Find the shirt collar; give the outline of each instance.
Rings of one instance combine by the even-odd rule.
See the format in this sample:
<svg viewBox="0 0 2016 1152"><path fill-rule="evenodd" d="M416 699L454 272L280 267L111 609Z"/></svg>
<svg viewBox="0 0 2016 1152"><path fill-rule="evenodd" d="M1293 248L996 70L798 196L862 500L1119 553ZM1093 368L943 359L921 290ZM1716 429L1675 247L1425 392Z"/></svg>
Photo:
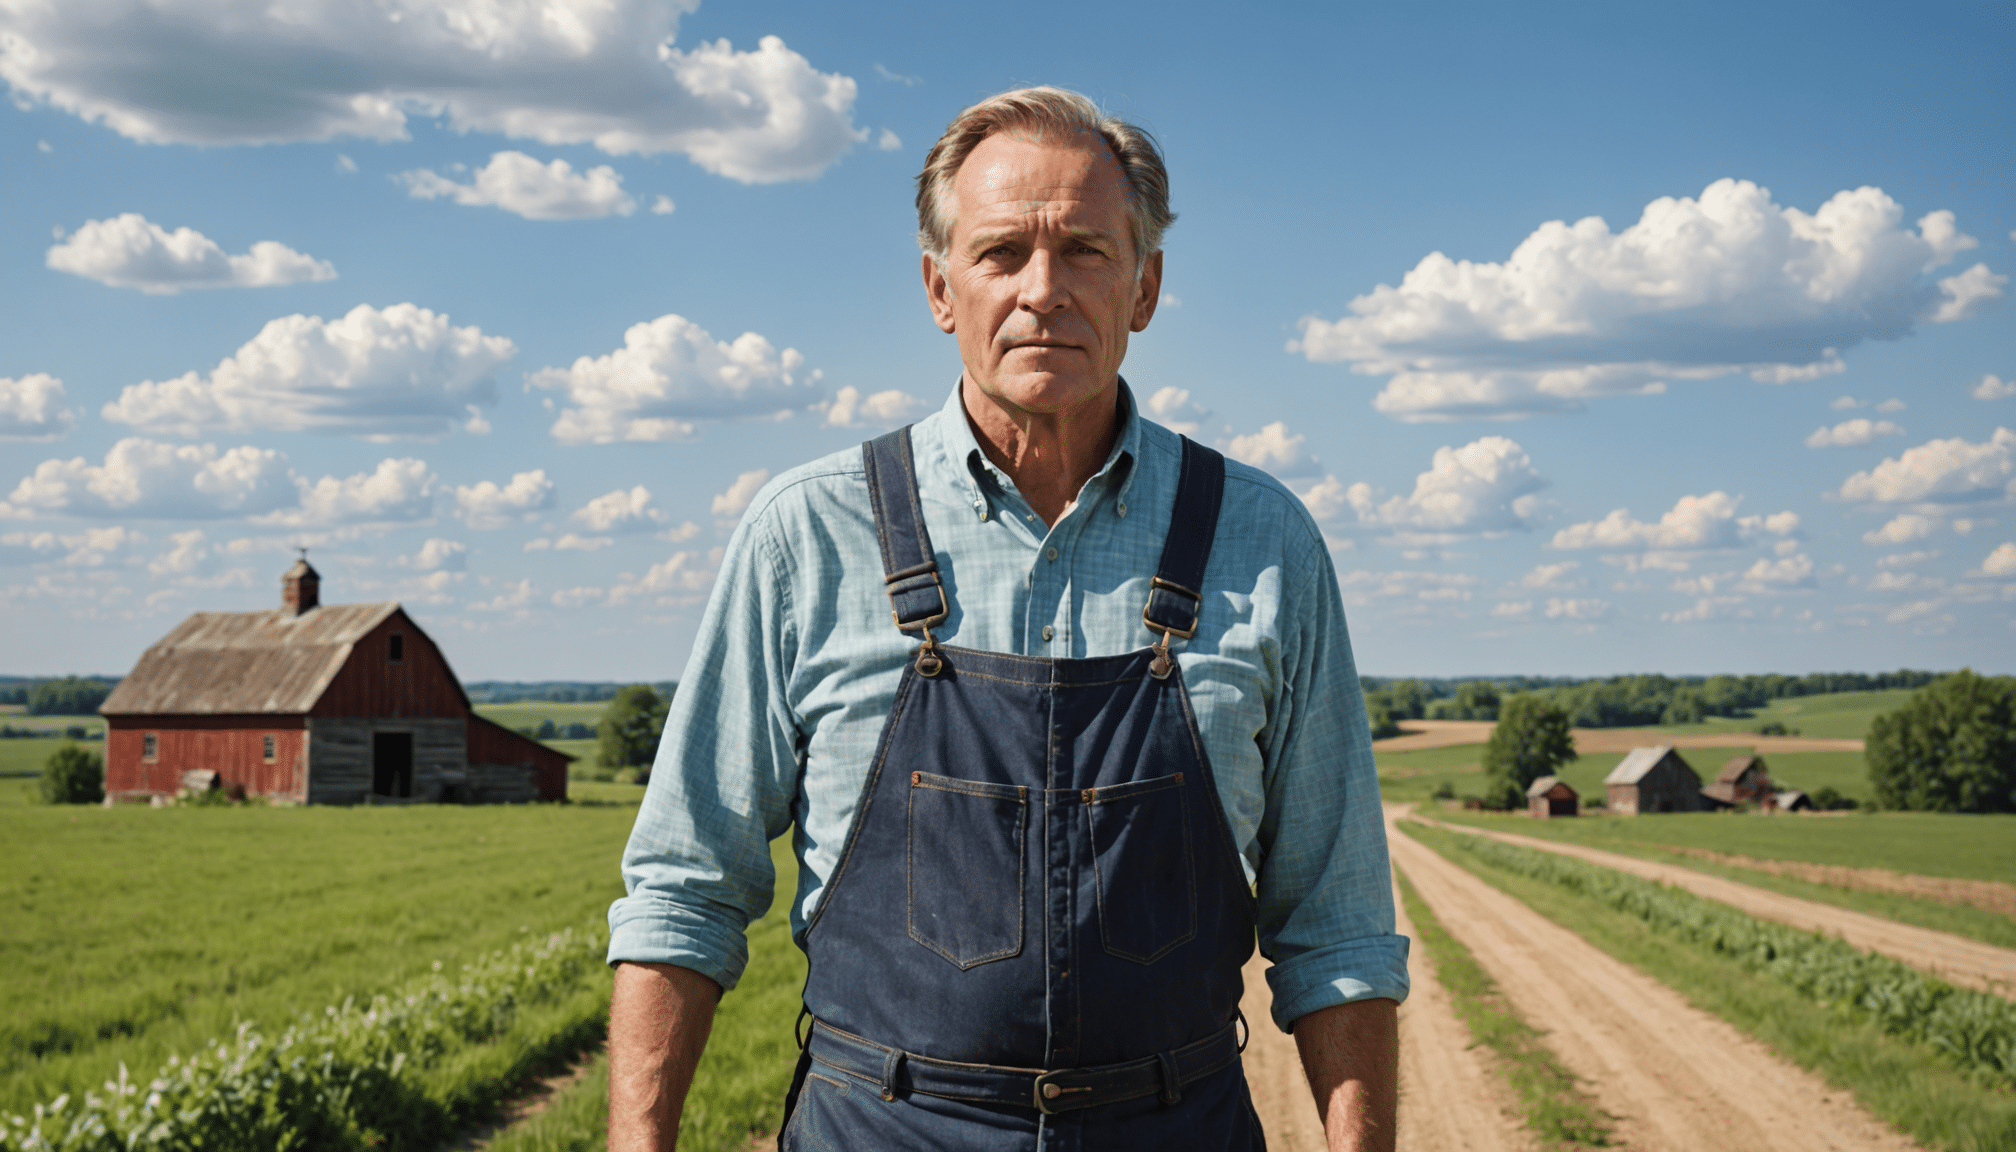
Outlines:
<svg viewBox="0 0 2016 1152"><path fill-rule="evenodd" d="M966 461L965 472L973 503L983 505L986 497L983 485L989 480L1003 491L1015 491L1014 483L996 468L978 444L964 409L961 386L956 381L942 410L949 459ZM1137 405L1125 380L1119 380L1120 432L1108 457L1086 486L1110 484L1117 477L1117 496L1123 503L1134 479L1142 434Z"/></svg>

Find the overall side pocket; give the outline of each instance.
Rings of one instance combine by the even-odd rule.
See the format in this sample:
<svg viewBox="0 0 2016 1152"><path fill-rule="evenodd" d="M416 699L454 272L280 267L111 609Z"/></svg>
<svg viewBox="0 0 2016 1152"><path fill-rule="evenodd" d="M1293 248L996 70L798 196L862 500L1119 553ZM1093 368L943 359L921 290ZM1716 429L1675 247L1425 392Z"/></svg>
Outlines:
<svg viewBox="0 0 2016 1152"><path fill-rule="evenodd" d="M1027 789L913 771L908 805L908 935L961 969L1018 955L1023 947L1024 901L1023 884L1028 805Z"/></svg>
<svg viewBox="0 0 2016 1152"><path fill-rule="evenodd" d="M1197 904L1195 870L1185 774L1178 774L1088 791L1084 805L1092 842L1102 946L1112 956L1143 964L1152 963L1197 934Z"/></svg>

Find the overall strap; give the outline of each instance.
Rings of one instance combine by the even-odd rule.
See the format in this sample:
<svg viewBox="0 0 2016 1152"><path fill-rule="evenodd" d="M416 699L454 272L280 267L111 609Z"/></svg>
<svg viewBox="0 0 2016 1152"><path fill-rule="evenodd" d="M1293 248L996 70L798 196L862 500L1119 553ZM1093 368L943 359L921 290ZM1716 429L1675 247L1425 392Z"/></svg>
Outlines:
<svg viewBox="0 0 2016 1152"><path fill-rule="evenodd" d="M1159 655L1151 669L1161 679L1171 668L1167 655L1168 637L1191 638L1196 632L1203 602L1203 578L1214 541L1224 487L1224 458L1220 453L1182 437L1182 458L1177 493L1161 559L1142 615L1145 625L1161 635L1155 647Z"/></svg>
<svg viewBox="0 0 2016 1152"><path fill-rule="evenodd" d="M925 632L927 651L931 645L928 629L948 617L950 607L939 579L938 566L924 520L916 482L909 425L862 444L864 464L893 616L898 629Z"/></svg>

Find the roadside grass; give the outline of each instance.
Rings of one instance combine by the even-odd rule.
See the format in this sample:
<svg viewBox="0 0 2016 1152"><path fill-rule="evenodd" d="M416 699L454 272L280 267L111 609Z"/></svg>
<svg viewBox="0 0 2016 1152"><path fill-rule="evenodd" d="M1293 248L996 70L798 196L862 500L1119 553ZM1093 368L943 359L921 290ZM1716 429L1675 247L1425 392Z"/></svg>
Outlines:
<svg viewBox="0 0 2016 1152"><path fill-rule="evenodd" d="M1612 1133L1609 1119L1543 1041L1545 1033L1526 1024L1467 948L1446 929L1403 873L1396 873L1404 905L1435 972L1435 978L1450 994L1456 1013L1468 1027L1475 1043L1484 1045L1497 1057L1494 1070L1506 1079L1522 1103L1527 1126L1547 1145L1607 1146Z"/></svg>
<svg viewBox="0 0 2016 1152"><path fill-rule="evenodd" d="M1886 812L1827 817L1790 814L1693 813L1628 817L1600 814L1560 820L1532 820L1522 817L1445 810L1437 817L1620 851L1630 848L1688 847L1753 858L1884 869L1929 876L2016 882L2016 816Z"/></svg>
<svg viewBox="0 0 2016 1152"><path fill-rule="evenodd" d="M98 1088L122 1063L139 1075L232 1032L239 1019L279 1028L301 1011L380 991L443 964L448 968L521 939L521 931L544 932L596 920L621 889L617 860L634 815L627 805L367 808L86 808L37 806L0 811L0 1002L14 1006L0 1017L0 1111L25 1111L60 1094Z"/></svg>
<svg viewBox="0 0 2016 1152"><path fill-rule="evenodd" d="M720 1002L710 1040L683 1113L679 1145L685 1152L735 1152L756 1137L776 1131L797 1053L793 1027L798 1015L805 972L805 957L791 940L789 908L796 889L796 867L786 835L770 845L778 881L772 907L749 930L750 962L740 982ZM580 1081L562 1092L545 1111L496 1135L489 1152L601 1152L607 1145L608 1066L603 1054Z"/></svg>
<svg viewBox="0 0 2016 1152"><path fill-rule="evenodd" d="M1702 859L1640 842L1617 840L1599 841L1541 831L1542 825L1567 823L1563 821L1525 821L1467 813L1442 812L1434 815L1447 821L1615 851L1741 882L1746 885L1930 929L1953 933L2004 948L2016 949L2016 919L1968 905L1951 904L1928 898L1835 886Z"/></svg>
<svg viewBox="0 0 2016 1152"><path fill-rule="evenodd" d="M1461 848L1462 835L1403 820L1402 831L1597 946L1675 989L1695 1006L1719 1016L1784 1057L1854 1095L1868 1111L1924 1143L1956 1152L2003 1152L2016 1145L2016 1095L1955 1068L1927 1045L1908 1043L1886 1035L1871 1021L1847 1017L1789 986L1747 970L1731 959L1684 944L1601 902L1547 882L1495 868Z"/></svg>
<svg viewBox="0 0 2016 1152"><path fill-rule="evenodd" d="M578 804L589 805L625 805L633 807L641 803L645 790L645 785L574 779L568 781L568 795L570 800Z"/></svg>

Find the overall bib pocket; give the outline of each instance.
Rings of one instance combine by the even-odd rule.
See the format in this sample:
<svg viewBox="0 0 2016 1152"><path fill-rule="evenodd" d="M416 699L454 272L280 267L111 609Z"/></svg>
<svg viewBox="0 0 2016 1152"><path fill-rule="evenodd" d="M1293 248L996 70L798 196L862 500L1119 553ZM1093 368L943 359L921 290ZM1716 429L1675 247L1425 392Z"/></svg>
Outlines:
<svg viewBox="0 0 2016 1152"><path fill-rule="evenodd" d="M1085 791L1083 798L1092 843L1101 941L1107 954L1141 964L1152 963L1197 934L1197 900L1195 870L1188 814L1189 790L1183 773Z"/></svg>
<svg viewBox="0 0 2016 1152"><path fill-rule="evenodd" d="M1029 806L1026 788L913 772L910 781L908 815L908 934L914 940L962 969L1019 955L1023 946L1024 910L1024 857Z"/></svg>

